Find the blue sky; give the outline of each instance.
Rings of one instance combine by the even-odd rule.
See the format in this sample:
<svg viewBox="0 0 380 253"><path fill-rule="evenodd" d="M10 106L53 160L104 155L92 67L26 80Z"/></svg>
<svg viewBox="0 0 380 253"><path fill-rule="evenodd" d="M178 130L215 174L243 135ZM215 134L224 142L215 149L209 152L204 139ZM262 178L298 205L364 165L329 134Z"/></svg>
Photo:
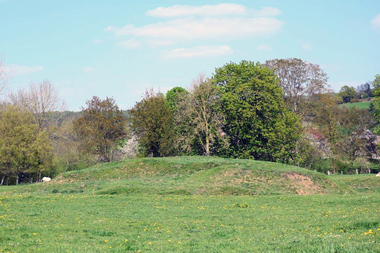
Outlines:
<svg viewBox="0 0 380 253"><path fill-rule="evenodd" d="M299 0L235 1L226 2L214 1L166 1L142 0L133 2L116 0L98 1L0 0L0 58L8 75L12 76L7 86L8 92L21 89L31 82L41 82L47 78L59 89L70 110L78 111L91 96L113 97L122 109L128 109L141 99L145 89L151 87L164 92L175 86L188 87L195 76L202 72L211 77L215 69L229 62L247 60L263 62L270 59L295 57L320 65L328 75L331 87L337 91L344 85L355 86L374 79L375 75L380 73L380 0L346 1L337 0L303 1Z"/></svg>

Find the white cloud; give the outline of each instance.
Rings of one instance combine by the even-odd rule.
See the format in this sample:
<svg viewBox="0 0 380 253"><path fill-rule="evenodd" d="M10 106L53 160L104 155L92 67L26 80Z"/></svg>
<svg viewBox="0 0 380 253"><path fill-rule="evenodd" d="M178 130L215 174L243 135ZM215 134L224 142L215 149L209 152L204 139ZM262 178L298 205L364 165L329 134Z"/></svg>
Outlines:
<svg viewBox="0 0 380 253"><path fill-rule="evenodd" d="M195 16L210 17L223 16L223 17L232 15L237 16L252 15L257 17L272 16L278 16L281 12L277 8L269 7L265 7L260 10L248 9L245 6L237 4L219 4L215 5L190 6L186 5L176 5L169 7L159 7L153 10L146 11L146 15L159 18L167 18L184 17Z"/></svg>
<svg viewBox="0 0 380 253"><path fill-rule="evenodd" d="M150 44L158 46L167 46L174 45L175 43L175 41L171 40L153 40L149 42L151 43Z"/></svg>
<svg viewBox="0 0 380 253"><path fill-rule="evenodd" d="M93 72L94 69L91 67L87 67L83 69L83 73L89 73Z"/></svg>
<svg viewBox="0 0 380 253"><path fill-rule="evenodd" d="M244 6L236 4L220 4L216 5L209 5L195 6L177 5L165 8L161 7L147 12L147 15L162 18L171 18L167 20L140 26L129 24L122 27L110 26L105 29L105 31L112 32L117 36L129 36L135 39L140 38L150 40L152 45L171 45L179 41L185 41L203 39L212 39L235 38L266 35L278 32L283 27L283 22L275 17L281 13L277 8L270 7L266 7L259 10L248 9Z"/></svg>
<svg viewBox="0 0 380 253"><path fill-rule="evenodd" d="M164 20L140 26L136 26L132 24L128 24L124 26L108 26L105 31L113 33L116 38L125 37L129 39L115 44L130 49L141 47L142 43L154 46L171 46L177 43L181 43L183 47L170 50L164 51L164 58L187 58L205 56L209 57L213 56L231 54L233 50L227 46L204 46L204 44L216 43L221 44L232 39L238 39L250 37L270 35L280 31L284 22L276 17L282 12L276 8L270 7L266 7L259 10L251 9L239 4L219 4L215 5L202 5L198 6L178 5L167 7L160 7L146 12L146 15L158 18L165 18ZM270 46L259 46L257 50L270 50ZM197 41L201 46L187 46Z"/></svg>
<svg viewBox="0 0 380 253"><path fill-rule="evenodd" d="M128 40L116 43L116 45L117 45L126 49L134 49L138 48L142 46L142 43L140 41L133 39L129 40Z"/></svg>
<svg viewBox="0 0 380 253"><path fill-rule="evenodd" d="M378 14L372 21L371 19L371 24L373 28L380 31L380 14Z"/></svg>
<svg viewBox="0 0 380 253"><path fill-rule="evenodd" d="M227 18L217 19L213 18L197 19L193 18L177 19L163 22L155 23L139 27L136 27L132 25L127 25L121 28L110 26L105 31L111 31L120 36L125 35L150 38L173 39L198 39L221 38L226 37L230 38L237 37L244 37L252 35L264 35L274 33L280 30L283 24L283 22L277 19L264 17L258 18L243 18Z"/></svg>
<svg viewBox="0 0 380 253"><path fill-rule="evenodd" d="M273 7L265 7L260 10L253 10L251 11L254 16L262 17L275 16L282 14L280 13L282 12L278 9Z"/></svg>
<svg viewBox="0 0 380 253"><path fill-rule="evenodd" d="M233 50L228 46L224 45L225 46L199 46L191 48L183 48L175 49L167 51L164 52L164 57L167 58L184 58L205 57L211 57L216 56L227 55L232 54Z"/></svg>
<svg viewBox="0 0 380 253"><path fill-rule="evenodd" d="M37 66L33 67L29 66L25 66L10 64L4 66L4 72L8 74L15 75L25 75L33 73L40 71L44 69L42 66Z"/></svg>
<svg viewBox="0 0 380 253"><path fill-rule="evenodd" d="M103 41L99 39L94 39L93 42L93 44L99 44L103 43Z"/></svg>
<svg viewBox="0 0 380 253"><path fill-rule="evenodd" d="M271 50L271 47L269 45L265 44L260 44L262 45L259 45L255 48L259 51L267 51Z"/></svg>
<svg viewBox="0 0 380 253"><path fill-rule="evenodd" d="M215 16L238 15L243 15L247 14L247 8L241 5L235 4L219 4L217 5L190 6L186 5L175 5L167 8L163 7L155 8L157 9L146 11L146 15L154 17L167 18L179 17L194 16Z"/></svg>
<svg viewBox="0 0 380 253"><path fill-rule="evenodd" d="M302 44L301 49L305 51L309 51L312 50L312 46L308 44Z"/></svg>

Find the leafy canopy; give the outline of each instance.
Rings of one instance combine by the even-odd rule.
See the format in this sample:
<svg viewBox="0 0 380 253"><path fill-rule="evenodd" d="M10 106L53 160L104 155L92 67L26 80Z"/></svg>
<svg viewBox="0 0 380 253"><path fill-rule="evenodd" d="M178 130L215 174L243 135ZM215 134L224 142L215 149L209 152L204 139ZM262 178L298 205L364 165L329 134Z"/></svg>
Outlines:
<svg viewBox="0 0 380 253"><path fill-rule="evenodd" d="M230 156L240 158L245 158L275 161L287 161L291 159L300 130L300 121L297 115L287 110L284 103L283 93L276 76L270 69L249 61L243 61L238 64L233 63L229 63L220 68L216 69L213 81L219 88L221 93L221 103L222 111L225 115L226 119L224 130L230 139L230 147L228 152Z"/></svg>
<svg viewBox="0 0 380 253"><path fill-rule="evenodd" d="M82 144L82 151L98 156L98 160L102 162L107 162L112 161L114 152L117 147L119 141L124 140L127 136L126 119L123 115L123 113L118 107L113 98L107 98L103 100L98 97L94 96L91 100L87 101L87 108L82 108L82 115L74 121L74 129L78 139Z"/></svg>
<svg viewBox="0 0 380 253"><path fill-rule="evenodd" d="M131 116L132 129L137 136L139 140L140 147L142 148L141 153L146 156L160 157L172 155L173 150L173 139L174 135L173 128L173 114L166 101L165 96L161 93L156 93L152 90L147 90L143 99L135 105L130 112Z"/></svg>
<svg viewBox="0 0 380 253"><path fill-rule="evenodd" d="M47 134L45 131L39 131L39 127L35 122L31 113L19 109L13 106L8 106L0 112L0 175L16 178L16 185L20 177L24 174L29 174L34 173L37 177L41 177L41 174L50 170L53 165L53 149Z"/></svg>
<svg viewBox="0 0 380 253"><path fill-rule="evenodd" d="M357 96L357 93L354 87L351 87L346 85L344 86L343 86L338 94L342 99L344 103L348 103Z"/></svg>

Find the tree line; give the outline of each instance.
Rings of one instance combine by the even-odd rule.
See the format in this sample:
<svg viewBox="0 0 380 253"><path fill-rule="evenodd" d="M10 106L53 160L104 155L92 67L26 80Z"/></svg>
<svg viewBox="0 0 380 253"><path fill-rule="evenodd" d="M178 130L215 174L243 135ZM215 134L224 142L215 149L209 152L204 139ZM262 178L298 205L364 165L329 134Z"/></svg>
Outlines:
<svg viewBox="0 0 380 253"><path fill-rule="evenodd" d="M122 159L126 156L154 157L196 155L251 159L291 164L321 171L331 170L348 172L354 168L368 169L370 163L377 161L376 125L380 120L379 86L380 77L376 76L372 88L367 85L357 89L357 93L377 96L370 110L340 107L338 103L347 102L345 86L337 95L329 88L327 74L316 64L306 62L296 58L270 60L263 63L248 61L237 63L228 63L216 69L211 79L202 74L195 78L189 88L175 87L165 94L147 88L143 99L128 111L121 111L113 98L102 99L96 96L86 102L80 113L64 112L64 104L54 86L48 81L36 84L30 84L28 88L6 95L0 110L0 184L39 181L42 175L53 176L59 172L84 168L98 162L108 162Z"/></svg>

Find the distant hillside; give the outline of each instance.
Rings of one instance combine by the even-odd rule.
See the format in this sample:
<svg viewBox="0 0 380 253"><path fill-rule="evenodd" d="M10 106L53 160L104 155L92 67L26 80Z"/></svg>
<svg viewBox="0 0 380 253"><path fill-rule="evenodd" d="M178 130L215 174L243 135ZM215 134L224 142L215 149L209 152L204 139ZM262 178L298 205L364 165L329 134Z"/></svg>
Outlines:
<svg viewBox="0 0 380 253"><path fill-rule="evenodd" d="M57 112L49 112L47 115L48 126L53 126L60 127L64 121L70 121L75 119L79 117L80 116L82 112L81 111L77 112L69 111L64 111L60 112L56 111ZM129 112L127 111L123 111L124 116L127 118L129 117Z"/></svg>
<svg viewBox="0 0 380 253"><path fill-rule="evenodd" d="M368 110L370 107L371 101L361 101L363 102L347 103L342 104L339 106L351 108L352 107L357 107L359 109L364 109Z"/></svg>

